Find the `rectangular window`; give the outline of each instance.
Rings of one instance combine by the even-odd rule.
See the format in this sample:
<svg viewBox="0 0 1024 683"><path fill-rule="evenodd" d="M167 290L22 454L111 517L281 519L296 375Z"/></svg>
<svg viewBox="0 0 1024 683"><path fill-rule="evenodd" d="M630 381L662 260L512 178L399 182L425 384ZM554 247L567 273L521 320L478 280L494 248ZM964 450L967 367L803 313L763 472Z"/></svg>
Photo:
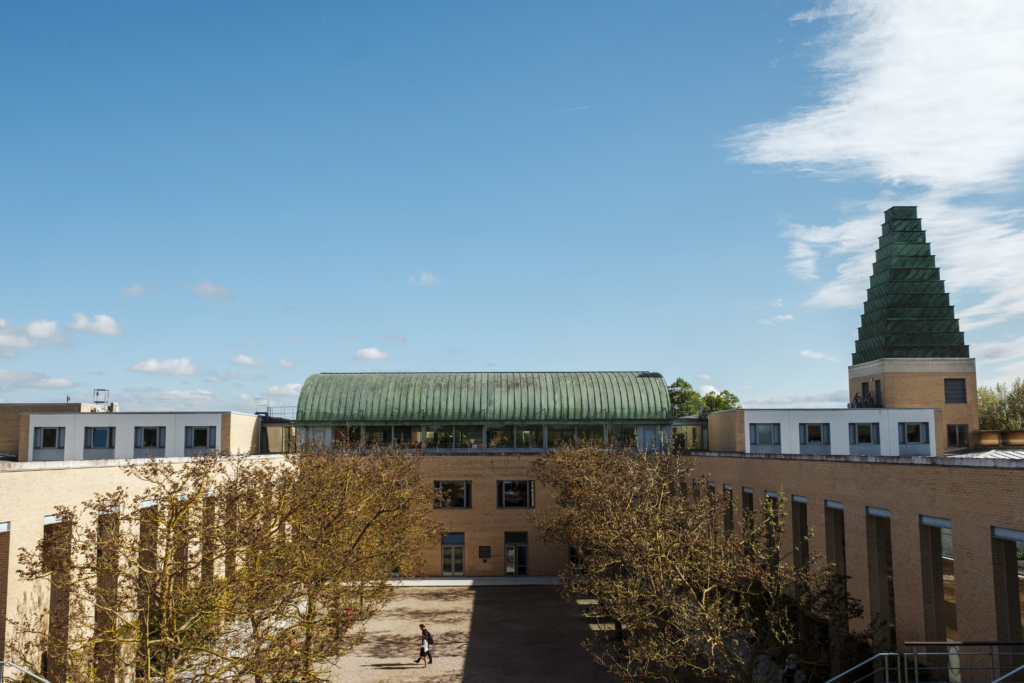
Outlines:
<svg viewBox="0 0 1024 683"><path fill-rule="evenodd" d="M830 435L829 424L825 423L823 424L800 424L801 445L812 444L830 444Z"/></svg>
<svg viewBox="0 0 1024 683"><path fill-rule="evenodd" d="M635 426L623 425L611 425L609 428L609 440L615 441L618 445L623 446L632 445L636 443L636 430Z"/></svg>
<svg viewBox="0 0 1024 683"><path fill-rule="evenodd" d="M357 426L349 426L335 426L330 428L330 442L326 442L327 432L317 434L315 430L311 438L321 440L321 444L325 445L328 443L342 448L358 446L362 440L361 428Z"/></svg>
<svg viewBox="0 0 1024 683"><path fill-rule="evenodd" d="M842 502L825 500L825 524L826 562L835 566L838 574L845 576L846 571L845 527L844 506Z"/></svg>
<svg viewBox="0 0 1024 683"><path fill-rule="evenodd" d="M577 437L578 441L591 441L604 442L604 425L580 425L576 427Z"/></svg>
<svg viewBox="0 0 1024 683"><path fill-rule="evenodd" d="M162 427L135 427L135 448L149 448L160 449L165 448L166 436L166 428Z"/></svg>
<svg viewBox="0 0 1024 683"><path fill-rule="evenodd" d="M969 446L968 425L947 425L947 446Z"/></svg>
<svg viewBox="0 0 1024 683"><path fill-rule="evenodd" d="M111 449L115 447L115 428L86 428L85 433L84 448L89 449Z"/></svg>
<svg viewBox="0 0 1024 683"><path fill-rule="evenodd" d="M510 449L514 447L514 429L510 426L487 426L486 431L487 449Z"/></svg>
<svg viewBox="0 0 1024 683"><path fill-rule="evenodd" d="M753 527L754 523L754 511L753 492L752 488L742 487L742 511L745 529L749 529Z"/></svg>
<svg viewBox="0 0 1024 683"><path fill-rule="evenodd" d="M1021 606L1024 602L1024 531L998 527L991 527L997 631L998 640L1004 642L1021 642L1024 638L1024 611ZM1000 655L1002 675L1008 674L1011 670L1024 665L1024 658L1019 647L1006 646L1003 651L1008 654Z"/></svg>
<svg viewBox="0 0 1024 683"><path fill-rule="evenodd" d="M951 520L919 515L920 531L923 593L925 617L925 635L927 640L932 641L958 640L956 601L955 590L955 573Z"/></svg>
<svg viewBox="0 0 1024 683"><path fill-rule="evenodd" d="M724 528L726 532L731 533L734 531L734 502L733 498L732 485L728 484L723 484L723 494L725 507L724 520Z"/></svg>
<svg viewBox="0 0 1024 683"><path fill-rule="evenodd" d="M894 590L893 555L890 521L887 510L868 507L866 516L867 528L869 595L870 605L866 616L877 619L881 629L876 635L875 645L879 648L888 648L880 651L892 652L897 643Z"/></svg>
<svg viewBox="0 0 1024 683"><path fill-rule="evenodd" d="M557 425L559 426L547 426L547 439L548 447L555 448L564 445L570 446L575 445L575 426Z"/></svg>
<svg viewBox="0 0 1024 683"><path fill-rule="evenodd" d="M363 432L365 439L365 443L386 446L391 444L392 440L392 426L363 426Z"/></svg>
<svg viewBox="0 0 1024 683"><path fill-rule="evenodd" d="M966 380L962 378L944 379L945 391L945 402L948 404L962 404L967 403Z"/></svg>
<svg viewBox="0 0 1024 683"><path fill-rule="evenodd" d="M422 447L423 443L423 434L424 428L421 426L397 426L393 428L393 438L396 445L407 447Z"/></svg>
<svg viewBox="0 0 1024 683"><path fill-rule="evenodd" d="M460 480L451 481L443 480L434 480L435 497L434 508L472 508L472 482Z"/></svg>
<svg viewBox="0 0 1024 683"><path fill-rule="evenodd" d="M477 449L482 448L483 440L483 426L456 426L454 429L454 448L461 449Z"/></svg>
<svg viewBox="0 0 1024 683"><path fill-rule="evenodd" d="M850 445L863 444L880 444L879 423L864 423L856 424L852 423L849 425L850 435Z"/></svg>
<svg viewBox="0 0 1024 683"><path fill-rule="evenodd" d="M514 428L515 440L515 447L518 449L539 449L544 447L544 430L543 426L537 425L532 426L518 426Z"/></svg>
<svg viewBox="0 0 1024 683"><path fill-rule="evenodd" d="M752 445L777 445L781 444L781 427L780 423L750 423L750 436Z"/></svg>
<svg viewBox="0 0 1024 683"><path fill-rule="evenodd" d="M216 447L216 427L185 427L185 448L195 448L212 449Z"/></svg>
<svg viewBox="0 0 1024 683"><path fill-rule="evenodd" d="M929 436L928 423L898 423L899 433L899 444L929 444Z"/></svg>
<svg viewBox="0 0 1024 683"><path fill-rule="evenodd" d="M534 480L504 480L497 482L497 507L502 508L534 508Z"/></svg>
<svg viewBox="0 0 1024 683"><path fill-rule="evenodd" d="M794 565L798 568L805 566L809 560L809 528L807 516L807 503L805 497L793 495L792 504Z"/></svg>
<svg viewBox="0 0 1024 683"><path fill-rule="evenodd" d="M64 449L64 438L65 428L61 427L49 428L36 427L34 434L34 448L47 448Z"/></svg>
<svg viewBox="0 0 1024 683"><path fill-rule="evenodd" d="M427 427L426 438L427 447L434 449L449 449L453 448L454 426L449 426L432 425Z"/></svg>

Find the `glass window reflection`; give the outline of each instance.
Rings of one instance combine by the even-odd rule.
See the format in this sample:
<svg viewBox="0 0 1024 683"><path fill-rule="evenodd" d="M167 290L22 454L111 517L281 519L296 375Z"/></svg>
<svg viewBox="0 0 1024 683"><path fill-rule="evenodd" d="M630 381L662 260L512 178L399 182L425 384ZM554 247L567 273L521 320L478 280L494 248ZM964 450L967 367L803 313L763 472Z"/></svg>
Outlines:
<svg viewBox="0 0 1024 683"><path fill-rule="evenodd" d="M427 447L435 449L451 449L453 446L454 427L450 426L442 426L432 425L427 427L426 436Z"/></svg>
<svg viewBox="0 0 1024 683"><path fill-rule="evenodd" d="M483 440L483 426L456 426L454 429L454 447L458 449L477 449L482 448Z"/></svg>
<svg viewBox="0 0 1024 683"><path fill-rule="evenodd" d="M513 446L513 427L509 426L489 426L486 428L487 434L487 449L511 449Z"/></svg>
<svg viewBox="0 0 1024 683"><path fill-rule="evenodd" d="M515 430L516 446L517 449L538 449L543 448L544 442L544 431L543 426L537 425L531 426L517 426Z"/></svg>

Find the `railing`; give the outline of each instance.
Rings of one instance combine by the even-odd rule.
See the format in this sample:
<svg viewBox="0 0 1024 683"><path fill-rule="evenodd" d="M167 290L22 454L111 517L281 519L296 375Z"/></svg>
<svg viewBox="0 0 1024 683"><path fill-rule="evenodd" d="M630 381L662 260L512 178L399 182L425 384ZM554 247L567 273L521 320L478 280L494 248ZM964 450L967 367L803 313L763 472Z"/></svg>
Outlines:
<svg viewBox="0 0 1024 683"><path fill-rule="evenodd" d="M7 677L5 673L5 668L9 667L17 670L31 677L37 681L44 683L50 683L49 681L11 662L5 661L0 661L0 682L10 680L14 680Z"/></svg>
<svg viewBox="0 0 1024 683"><path fill-rule="evenodd" d="M1024 676L1013 677L1024 666L1024 642L972 641L921 641L904 643L904 668L908 682L923 683L927 680L936 681L988 681L1005 680L1024 681Z"/></svg>
<svg viewBox="0 0 1024 683"><path fill-rule="evenodd" d="M895 653L879 653L830 679L825 683L858 683L870 679L874 681L876 674L881 674L882 683L901 683L907 680L901 675L899 655ZM846 676L859 671L866 667L866 671L857 678L845 679ZM881 666L876 667L876 660L881 660Z"/></svg>
<svg viewBox="0 0 1024 683"><path fill-rule="evenodd" d="M295 420L297 413L297 406L281 406L277 407L263 406L259 406L256 411L257 414L262 414L271 417Z"/></svg>

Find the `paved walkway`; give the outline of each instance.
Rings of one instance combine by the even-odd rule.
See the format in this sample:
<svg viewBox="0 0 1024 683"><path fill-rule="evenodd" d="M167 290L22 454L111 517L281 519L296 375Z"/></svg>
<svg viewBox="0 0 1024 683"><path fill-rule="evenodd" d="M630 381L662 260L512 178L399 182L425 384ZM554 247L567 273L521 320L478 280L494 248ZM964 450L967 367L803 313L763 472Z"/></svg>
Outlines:
<svg viewBox="0 0 1024 683"><path fill-rule="evenodd" d="M554 587L528 585L494 586L400 588L392 603L368 624L364 643L340 659L332 680L341 683L355 682L366 683L413 681L464 683L561 682L608 683L612 681L579 644L592 633L590 624L581 616L579 605L563 602ZM435 637L434 664L425 670L413 661L418 654L418 623L425 623Z"/></svg>

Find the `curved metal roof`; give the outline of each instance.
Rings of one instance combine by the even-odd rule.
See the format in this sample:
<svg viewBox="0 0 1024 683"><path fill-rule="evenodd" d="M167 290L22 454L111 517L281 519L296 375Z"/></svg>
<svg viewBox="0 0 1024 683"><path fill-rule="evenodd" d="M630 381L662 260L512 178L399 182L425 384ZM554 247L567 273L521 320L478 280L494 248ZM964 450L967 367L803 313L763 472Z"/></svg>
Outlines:
<svg viewBox="0 0 1024 683"><path fill-rule="evenodd" d="M661 374L650 372L539 372L495 373L326 373L308 376L300 393L296 423L308 425L378 424L383 425L455 424L543 424L670 423L673 419L667 386Z"/></svg>

